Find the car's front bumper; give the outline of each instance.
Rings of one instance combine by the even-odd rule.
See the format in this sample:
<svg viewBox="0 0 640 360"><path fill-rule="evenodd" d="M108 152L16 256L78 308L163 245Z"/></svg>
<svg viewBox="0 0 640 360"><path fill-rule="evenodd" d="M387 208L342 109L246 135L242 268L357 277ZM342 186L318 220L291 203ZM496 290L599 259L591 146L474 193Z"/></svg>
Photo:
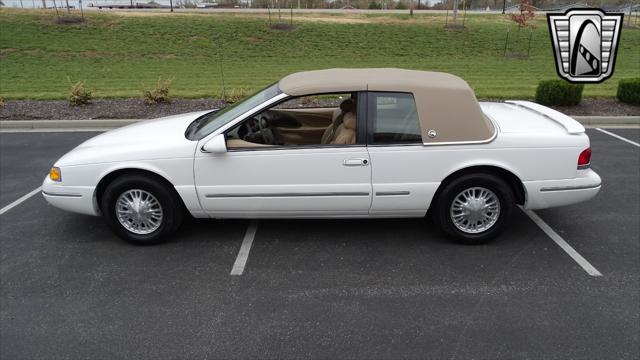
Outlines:
<svg viewBox="0 0 640 360"><path fill-rule="evenodd" d="M47 175L42 185L42 194L48 203L58 208L68 211L95 216L99 215L99 210L94 195L95 191L95 187L83 186L66 186L60 183L51 181Z"/></svg>
<svg viewBox="0 0 640 360"><path fill-rule="evenodd" d="M585 201L590 199L597 195L601 188L601 179L599 175L590 169L578 171L578 176L573 179L534 181L527 181L523 182L527 195L525 208L533 210L561 206L573 204Z"/></svg>

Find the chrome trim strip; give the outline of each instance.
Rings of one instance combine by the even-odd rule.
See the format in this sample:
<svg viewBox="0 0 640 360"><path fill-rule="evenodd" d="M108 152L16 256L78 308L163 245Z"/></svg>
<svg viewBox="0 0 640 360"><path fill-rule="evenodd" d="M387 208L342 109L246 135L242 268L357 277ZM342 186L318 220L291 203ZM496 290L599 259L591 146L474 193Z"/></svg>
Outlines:
<svg viewBox="0 0 640 360"><path fill-rule="evenodd" d="M62 197L81 198L82 196L82 194L74 193L51 193L43 191L42 190L42 194L47 196L58 197Z"/></svg>
<svg viewBox="0 0 640 360"><path fill-rule="evenodd" d="M240 193L216 194L208 194L204 196L207 198L241 198L258 197L262 198L277 197L322 197L351 196L369 196L369 192L310 192L306 193L258 193L254 194Z"/></svg>
<svg viewBox="0 0 640 360"><path fill-rule="evenodd" d="M599 184L591 185L574 186L554 187L548 187L542 188L538 191L543 192L566 191L575 190L582 190L593 189L597 188L601 186L601 183L597 183Z"/></svg>
<svg viewBox="0 0 640 360"><path fill-rule="evenodd" d="M312 149L328 149L351 148L355 148L359 147L365 150L366 148L364 144L346 144L342 145L330 144L319 144L315 145L290 145L284 146L280 145L276 145L261 147L248 147L228 148L226 152L235 152L258 151L264 151L287 150Z"/></svg>
<svg viewBox="0 0 640 360"><path fill-rule="evenodd" d="M582 165L578 165L577 169L579 170L583 170L591 168L590 167L590 163L588 164Z"/></svg>
<svg viewBox="0 0 640 360"><path fill-rule="evenodd" d="M410 195L410 191L384 191L386 192L380 191L382 192L376 192L375 195L378 196L399 196Z"/></svg>

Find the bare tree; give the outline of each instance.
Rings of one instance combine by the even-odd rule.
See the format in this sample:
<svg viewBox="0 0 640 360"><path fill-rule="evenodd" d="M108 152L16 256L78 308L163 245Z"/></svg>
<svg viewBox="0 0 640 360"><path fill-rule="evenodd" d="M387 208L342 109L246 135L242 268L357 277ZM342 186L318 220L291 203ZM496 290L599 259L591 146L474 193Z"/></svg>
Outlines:
<svg viewBox="0 0 640 360"><path fill-rule="evenodd" d="M56 0L53 0L54 7L56 12L56 15L59 22L60 18L60 17L58 9L56 2Z"/></svg>
<svg viewBox="0 0 640 360"><path fill-rule="evenodd" d="M453 22L455 25L457 21L458 5L458 0L453 0Z"/></svg>

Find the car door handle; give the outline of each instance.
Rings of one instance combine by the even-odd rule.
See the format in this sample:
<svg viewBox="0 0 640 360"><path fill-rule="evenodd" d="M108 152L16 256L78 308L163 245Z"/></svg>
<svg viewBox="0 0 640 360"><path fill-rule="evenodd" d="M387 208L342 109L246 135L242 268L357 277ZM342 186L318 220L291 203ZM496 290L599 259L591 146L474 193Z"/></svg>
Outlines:
<svg viewBox="0 0 640 360"><path fill-rule="evenodd" d="M369 160L367 159L346 159L343 161L343 165L346 166L367 166L369 162Z"/></svg>

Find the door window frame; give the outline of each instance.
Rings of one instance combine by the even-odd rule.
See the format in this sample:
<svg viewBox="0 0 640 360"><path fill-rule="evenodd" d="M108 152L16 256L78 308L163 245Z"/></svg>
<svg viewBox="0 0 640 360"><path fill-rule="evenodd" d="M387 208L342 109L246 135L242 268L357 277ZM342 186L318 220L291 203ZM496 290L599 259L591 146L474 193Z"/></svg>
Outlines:
<svg viewBox="0 0 640 360"><path fill-rule="evenodd" d="M262 112L267 111L283 103L292 99L313 96L350 93L356 93L357 104L356 117L356 144L318 144L296 145L280 145L253 147L247 147L227 148L227 152L265 151L280 150L315 149L342 148L354 148L367 146L367 136L366 132L367 124L367 100L368 96L366 91L333 91L326 93L317 93L294 96L286 94L286 96L260 109L240 118L230 122L232 124L219 133L225 136L228 132Z"/></svg>

